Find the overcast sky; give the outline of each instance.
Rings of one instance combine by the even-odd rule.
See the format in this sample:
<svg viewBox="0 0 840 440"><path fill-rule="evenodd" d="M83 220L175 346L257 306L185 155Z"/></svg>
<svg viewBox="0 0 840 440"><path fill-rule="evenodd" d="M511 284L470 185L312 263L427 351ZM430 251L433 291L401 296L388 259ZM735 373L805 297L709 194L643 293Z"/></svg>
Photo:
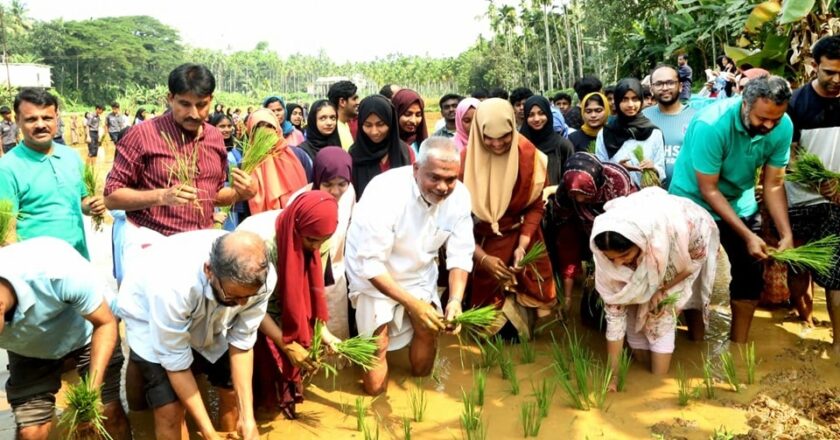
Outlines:
<svg viewBox="0 0 840 440"><path fill-rule="evenodd" d="M79 20L109 16L149 15L178 30L183 42L191 46L225 50L250 50L260 41L267 41L270 48L284 57L294 53L317 54L321 48L335 61L367 61L393 53L439 57L456 55L472 45L480 33L488 34L488 21L482 17L486 10L487 0L328 0L272 1L118 0L25 0L32 18L40 20Z"/></svg>

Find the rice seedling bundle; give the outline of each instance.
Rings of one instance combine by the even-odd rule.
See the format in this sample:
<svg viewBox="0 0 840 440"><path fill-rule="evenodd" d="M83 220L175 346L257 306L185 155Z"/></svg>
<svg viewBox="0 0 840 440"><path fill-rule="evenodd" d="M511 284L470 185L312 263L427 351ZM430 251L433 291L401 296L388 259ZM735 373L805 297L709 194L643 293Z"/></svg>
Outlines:
<svg viewBox="0 0 840 440"><path fill-rule="evenodd" d="M467 393L461 388L463 406L463 410L460 418L460 422L463 433L464 440L482 440L486 439L487 433L487 427L482 416L482 412L478 410L473 399L472 393Z"/></svg>
<svg viewBox="0 0 840 440"><path fill-rule="evenodd" d="M7 199L0 199L0 246L6 243L7 239L11 239L10 234L11 231L14 226L17 216L14 210L14 206L12 201Z"/></svg>
<svg viewBox="0 0 840 440"><path fill-rule="evenodd" d="M358 335L354 337L343 340L337 343L334 348L336 354L363 368L366 372L377 366L378 359L376 355L378 348L378 337ZM315 361L321 364L324 369L327 376L337 374L337 370L334 366L321 362L324 357L326 349L321 338L321 332L326 325L321 321L316 319L312 342L310 346L310 356Z"/></svg>
<svg viewBox="0 0 840 440"><path fill-rule="evenodd" d="M812 189L818 191L825 182L828 186L828 192L826 195L832 198L840 192L840 173L834 172L826 169L820 158L816 155L811 153L800 153L796 160L791 166L791 172L786 175L785 179L789 181L799 183Z"/></svg>
<svg viewBox="0 0 840 440"><path fill-rule="evenodd" d="M246 137L241 145L242 153L242 159L240 163L239 168L246 173L249 174L256 170L262 163L271 156L274 148L279 140L279 136L275 130L265 127L261 127L256 129L250 137Z"/></svg>
<svg viewBox="0 0 840 440"><path fill-rule="evenodd" d="M97 196L99 192L99 176L97 171L95 165L86 162L82 171L82 179L89 197ZM92 218L94 231L101 231L104 220L104 215L100 214L92 216Z"/></svg>
<svg viewBox="0 0 840 440"><path fill-rule="evenodd" d="M509 381L510 389L512 395L518 395L520 390L518 378L516 374L516 368L509 353L504 353L499 361L502 377Z"/></svg>
<svg viewBox="0 0 840 440"><path fill-rule="evenodd" d="M545 281L539 273L535 265L536 262L547 255L547 250L545 244L541 241L536 241L531 246L518 264L518 267L530 269L539 283Z"/></svg>
<svg viewBox="0 0 840 440"><path fill-rule="evenodd" d="M411 440L412 429L411 424L411 419L407 417L403 417L402 419L403 423L402 425L403 429L403 436L404 440Z"/></svg>
<svg viewBox="0 0 840 440"><path fill-rule="evenodd" d="M473 374L474 381L473 385L475 396L475 400L478 405L482 406L484 405L485 397L486 381L487 371L484 369L480 369Z"/></svg>
<svg viewBox="0 0 840 440"><path fill-rule="evenodd" d="M81 439L89 437L87 431L83 432L79 430L80 425L89 424L93 431L91 437L112 440L104 426L104 422L106 418L102 413L102 405L99 391L92 386L91 375L85 375L78 383L69 387L65 397L68 406L61 415L59 425L65 429L65 434L69 440Z"/></svg>
<svg viewBox="0 0 840 440"><path fill-rule="evenodd" d="M598 408L603 410L606 406L606 400L609 393L609 388L612 378L612 368L608 365L598 362L592 370L593 382L593 396L592 403Z"/></svg>
<svg viewBox="0 0 840 440"><path fill-rule="evenodd" d="M768 254L774 260L787 264L795 271L812 270L820 275L828 276L836 263L835 256L837 249L840 244L840 237L832 234L821 239L813 241L801 246L780 251L771 249Z"/></svg>
<svg viewBox="0 0 840 440"><path fill-rule="evenodd" d="M644 188L652 186L661 186L661 182L658 173L655 169L646 169L641 171L641 187ZM645 160L644 153L642 145L638 145L633 151L633 153L638 162L640 163Z"/></svg>
<svg viewBox="0 0 840 440"><path fill-rule="evenodd" d="M453 319L450 324L454 326L460 325L465 333L475 341L479 341L481 337L487 334L487 330L496 320L500 312L492 305L488 305L483 307L468 309Z"/></svg>
<svg viewBox="0 0 840 440"><path fill-rule="evenodd" d="M198 160L200 153L200 149L198 145L193 145L192 149L182 152L171 136L163 131L159 132L167 147L174 157L173 162L167 166L169 173L169 186L176 182L182 186L196 187L196 179L198 175ZM197 209L201 209L201 205L197 197L194 201L194 205ZM182 143L186 145L186 142L182 134Z"/></svg>
<svg viewBox="0 0 840 440"><path fill-rule="evenodd" d="M658 313L667 308L671 308L673 313L676 314L676 310L675 307L680 298L681 292L673 292L660 301L657 305L655 309L655 313L659 314Z"/></svg>

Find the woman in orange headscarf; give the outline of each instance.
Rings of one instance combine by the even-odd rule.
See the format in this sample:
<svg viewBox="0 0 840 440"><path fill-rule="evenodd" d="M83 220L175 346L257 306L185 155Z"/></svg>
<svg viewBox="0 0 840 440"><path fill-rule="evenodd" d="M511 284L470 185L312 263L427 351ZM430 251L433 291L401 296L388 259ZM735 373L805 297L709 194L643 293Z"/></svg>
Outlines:
<svg viewBox="0 0 840 440"><path fill-rule="evenodd" d="M247 126L248 132L252 133L257 127L269 127L278 131L279 138L270 158L264 161L250 176L258 182L258 190L256 195L248 201L251 214L284 208L293 193L307 184L307 178L303 167L300 161L279 132L280 125L271 110L265 109L259 109L249 116Z"/></svg>
<svg viewBox="0 0 840 440"><path fill-rule="evenodd" d="M477 221L475 228L476 248L474 256L476 265L471 277L471 307L495 304L504 313L493 330L501 331L507 322L511 323L516 333L529 339L533 326L528 309L536 309L538 319L550 320L551 312L557 301L551 265L547 254L523 269L518 264L535 243L543 241L540 225L544 210L543 192L547 179L548 158L516 130L514 108L506 101L498 98L487 100L478 105L472 124L464 162L464 182L472 196L472 212Z"/></svg>

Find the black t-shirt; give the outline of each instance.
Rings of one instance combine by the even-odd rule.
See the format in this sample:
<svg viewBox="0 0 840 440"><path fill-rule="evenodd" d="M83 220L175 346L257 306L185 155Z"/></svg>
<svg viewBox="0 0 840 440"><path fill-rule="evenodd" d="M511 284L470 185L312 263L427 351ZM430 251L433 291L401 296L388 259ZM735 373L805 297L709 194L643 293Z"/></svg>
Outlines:
<svg viewBox="0 0 840 440"><path fill-rule="evenodd" d="M810 82L794 92L787 111L794 125L794 129L793 142L799 142L803 131L840 127L840 98L828 98L818 95Z"/></svg>
<svg viewBox="0 0 840 440"><path fill-rule="evenodd" d="M581 130L579 130L569 135L568 140L572 143L575 152L590 152L590 144L596 140L596 137L591 137Z"/></svg>

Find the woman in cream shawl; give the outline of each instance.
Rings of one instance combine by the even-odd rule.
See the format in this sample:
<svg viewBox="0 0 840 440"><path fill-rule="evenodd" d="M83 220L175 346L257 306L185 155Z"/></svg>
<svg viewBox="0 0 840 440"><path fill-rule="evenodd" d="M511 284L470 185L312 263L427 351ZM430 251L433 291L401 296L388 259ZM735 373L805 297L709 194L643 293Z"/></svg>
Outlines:
<svg viewBox="0 0 840 440"><path fill-rule="evenodd" d="M605 212L595 219L589 246L594 254L596 289L605 303L607 326L607 352L615 372L625 336L636 357L644 362L649 357L653 374L661 375L667 373L674 344L677 314L684 309L702 310L705 319L715 275L715 258L719 244L719 233L714 221L707 211L687 199L671 195L660 188L651 187L625 197L615 199L605 204Z"/></svg>
<svg viewBox="0 0 840 440"><path fill-rule="evenodd" d="M477 223L474 230L476 240L475 265L470 282L470 302L472 307L494 304L504 312L492 331L499 332L509 320L513 327L503 331L503 336L530 338L533 325L529 309L536 309L537 319L552 321L551 312L556 303L556 296L551 265L547 255L524 268L517 265L534 243L543 241L540 225L544 210L543 191L546 184L547 157L529 141L517 132L513 107L507 101L497 98L487 100L478 105L473 119L464 161L464 182L472 195L472 211Z"/></svg>

